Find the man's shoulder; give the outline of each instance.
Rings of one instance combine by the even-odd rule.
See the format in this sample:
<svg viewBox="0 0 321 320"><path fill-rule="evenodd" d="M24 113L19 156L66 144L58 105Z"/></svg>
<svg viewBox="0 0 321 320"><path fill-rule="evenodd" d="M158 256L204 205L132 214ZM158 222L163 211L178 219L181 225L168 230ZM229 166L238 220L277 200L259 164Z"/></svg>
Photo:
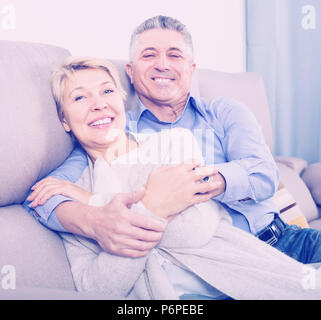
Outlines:
<svg viewBox="0 0 321 320"><path fill-rule="evenodd" d="M232 98L228 97L217 97L206 100L201 98L193 98L199 110L205 114L205 115L211 119L215 118L216 119L220 119L222 120L228 116L233 116L233 115L237 116L237 114L242 114L249 110L245 105L238 101Z"/></svg>

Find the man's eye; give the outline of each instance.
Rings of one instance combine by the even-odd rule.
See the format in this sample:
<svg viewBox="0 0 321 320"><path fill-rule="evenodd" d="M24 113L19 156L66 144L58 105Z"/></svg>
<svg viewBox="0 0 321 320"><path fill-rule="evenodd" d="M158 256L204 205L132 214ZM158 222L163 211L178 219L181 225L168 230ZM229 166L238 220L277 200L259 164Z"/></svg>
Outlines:
<svg viewBox="0 0 321 320"><path fill-rule="evenodd" d="M154 54L147 54L143 55L143 58L149 58L154 57Z"/></svg>
<svg viewBox="0 0 321 320"><path fill-rule="evenodd" d="M174 54L168 55L172 58L180 58L180 55Z"/></svg>

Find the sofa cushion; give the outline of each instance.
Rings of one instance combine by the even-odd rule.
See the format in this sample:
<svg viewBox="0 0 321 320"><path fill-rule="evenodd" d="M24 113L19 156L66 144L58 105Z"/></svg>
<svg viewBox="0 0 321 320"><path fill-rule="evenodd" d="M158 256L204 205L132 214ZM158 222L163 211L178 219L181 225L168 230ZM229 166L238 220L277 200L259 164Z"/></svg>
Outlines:
<svg viewBox="0 0 321 320"><path fill-rule="evenodd" d="M312 198L311 194L307 187L299 175L292 169L287 166L283 163L276 162L280 171L281 179L282 182L287 189L292 195L296 201L297 205L303 212L310 226L310 221L316 219L318 216L318 211L315 203Z"/></svg>
<svg viewBox="0 0 321 320"><path fill-rule="evenodd" d="M311 193L313 198L317 204L321 206L321 162L317 162L319 163L314 163L308 166L304 171L302 175L302 178L308 187Z"/></svg>
<svg viewBox="0 0 321 320"><path fill-rule="evenodd" d="M31 185L37 180L59 165L68 155L72 149L72 144L69 137L64 131L58 119L55 105L51 93L49 80L52 66L58 64L70 54L67 50L47 45L20 42L0 41L0 134L1 155L0 160L0 206L23 202Z"/></svg>
<svg viewBox="0 0 321 320"><path fill-rule="evenodd" d="M310 227L304 214L291 193L289 191L281 182L277 191L272 198L278 208L280 212L280 218L285 222L290 225L297 225L303 228L307 228Z"/></svg>
<svg viewBox="0 0 321 320"><path fill-rule="evenodd" d="M40 224L35 222L34 218L27 213L19 204L0 208L0 277L4 276L2 271L7 266L13 266L16 276L16 289L27 287L32 287L51 288L67 290L75 290L69 265L61 238L55 233L47 229ZM3 286L0 285L0 291Z"/></svg>

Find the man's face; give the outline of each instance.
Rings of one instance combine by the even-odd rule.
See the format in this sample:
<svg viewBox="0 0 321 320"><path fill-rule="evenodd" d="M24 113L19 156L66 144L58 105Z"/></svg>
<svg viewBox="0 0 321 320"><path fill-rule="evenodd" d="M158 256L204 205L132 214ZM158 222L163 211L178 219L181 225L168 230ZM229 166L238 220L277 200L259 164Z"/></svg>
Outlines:
<svg viewBox="0 0 321 320"><path fill-rule="evenodd" d="M132 61L127 67L127 72L136 91L141 100L147 107L153 105L167 105L175 107L178 104L184 103L191 89L192 77L195 69L195 65L192 61L191 52L182 35L176 31L165 29L151 29L139 35L134 50Z"/></svg>

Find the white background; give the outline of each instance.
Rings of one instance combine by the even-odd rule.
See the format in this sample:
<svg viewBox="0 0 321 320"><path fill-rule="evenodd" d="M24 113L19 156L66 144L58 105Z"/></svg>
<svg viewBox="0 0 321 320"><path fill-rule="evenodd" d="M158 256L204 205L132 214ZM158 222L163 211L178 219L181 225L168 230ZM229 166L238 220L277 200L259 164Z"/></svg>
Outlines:
<svg viewBox="0 0 321 320"><path fill-rule="evenodd" d="M160 14L171 16L186 24L193 37L197 67L206 67L221 71L232 72L245 71L244 0L106 0L0 0L0 39L39 42L65 47L74 55L86 55L116 59L128 59L128 46L131 32L138 25L147 18ZM4 24L6 12L4 8L11 5L15 10L16 21L13 29L6 29Z"/></svg>

